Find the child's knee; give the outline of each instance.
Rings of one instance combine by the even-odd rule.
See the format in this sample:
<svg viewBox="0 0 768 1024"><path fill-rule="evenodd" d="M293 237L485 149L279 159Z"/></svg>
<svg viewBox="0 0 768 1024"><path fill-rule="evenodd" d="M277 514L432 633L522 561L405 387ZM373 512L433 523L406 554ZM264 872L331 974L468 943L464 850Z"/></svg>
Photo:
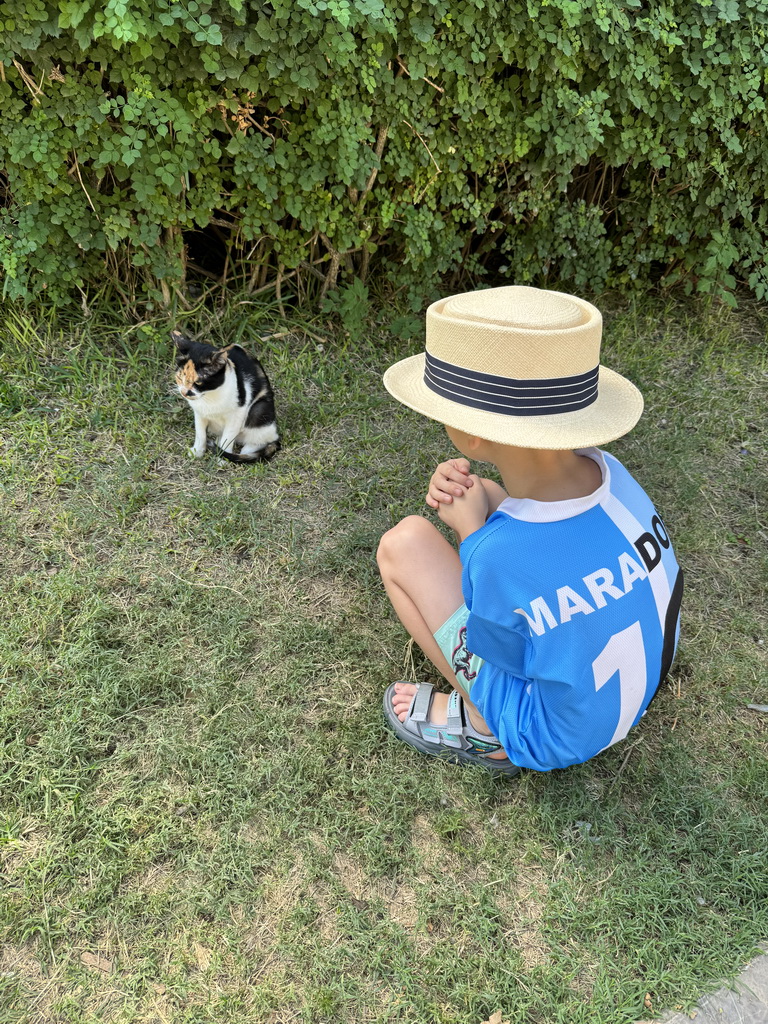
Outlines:
<svg viewBox="0 0 768 1024"><path fill-rule="evenodd" d="M400 521L382 536L379 543L377 553L377 561L380 568L398 562L407 557L415 545L421 544L426 533L435 529L431 523L423 517L416 515L411 515Z"/></svg>

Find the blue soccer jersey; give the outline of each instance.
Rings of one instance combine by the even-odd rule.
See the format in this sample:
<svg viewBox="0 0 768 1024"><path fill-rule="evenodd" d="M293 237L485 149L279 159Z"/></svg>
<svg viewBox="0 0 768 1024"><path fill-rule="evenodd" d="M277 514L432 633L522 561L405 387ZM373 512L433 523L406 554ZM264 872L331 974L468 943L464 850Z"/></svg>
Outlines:
<svg viewBox="0 0 768 1024"><path fill-rule="evenodd" d="M585 761L623 738L643 714L671 664L678 638L682 577L666 530L649 497L617 459L594 448L578 452L594 459L602 470L602 485L589 496L564 501L544 502L507 498L480 529L465 539L460 548L463 592L468 609L467 648L485 661L472 685L470 697L514 763L544 772Z"/></svg>

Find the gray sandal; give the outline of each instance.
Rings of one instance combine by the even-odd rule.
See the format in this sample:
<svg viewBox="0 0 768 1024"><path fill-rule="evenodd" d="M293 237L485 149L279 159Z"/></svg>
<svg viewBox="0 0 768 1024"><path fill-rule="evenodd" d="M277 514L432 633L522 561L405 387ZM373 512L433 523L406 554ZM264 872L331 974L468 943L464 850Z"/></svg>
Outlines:
<svg viewBox="0 0 768 1024"><path fill-rule="evenodd" d="M494 737L484 736L476 731L472 726L462 698L457 690L453 690L448 700L447 723L441 726L429 726L429 713L433 696L434 686L429 683L416 683L417 690L405 720L401 723L391 706L396 683L392 683L385 692L383 702L385 719L388 725L399 739L423 753L439 757L452 763L468 763L479 765L492 772L509 776L517 775L521 770L508 759L490 759L488 755L501 750L502 746Z"/></svg>

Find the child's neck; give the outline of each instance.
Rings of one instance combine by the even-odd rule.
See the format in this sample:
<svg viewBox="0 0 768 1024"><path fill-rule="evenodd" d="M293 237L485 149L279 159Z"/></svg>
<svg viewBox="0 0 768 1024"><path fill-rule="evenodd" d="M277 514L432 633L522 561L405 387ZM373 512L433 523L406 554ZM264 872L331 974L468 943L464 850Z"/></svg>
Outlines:
<svg viewBox="0 0 768 1024"><path fill-rule="evenodd" d="M591 459L571 451L530 449L496 445L493 461L501 474L506 492L513 498L543 501L558 501L584 497L594 492L602 482L600 467Z"/></svg>

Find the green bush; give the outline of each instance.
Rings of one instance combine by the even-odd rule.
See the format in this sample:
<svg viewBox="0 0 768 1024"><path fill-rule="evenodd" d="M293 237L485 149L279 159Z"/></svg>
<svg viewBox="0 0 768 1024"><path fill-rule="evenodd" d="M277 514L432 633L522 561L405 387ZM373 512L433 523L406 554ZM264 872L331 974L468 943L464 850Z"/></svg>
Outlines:
<svg viewBox="0 0 768 1024"><path fill-rule="evenodd" d="M768 293L765 253L767 167L765 85L768 68L768 4L763 0L367 0L275 0L265 3L152 0L0 0L0 201L0 246L5 296L28 300L44 289L57 301L111 285L130 306L147 297L167 303L194 274L217 287L232 285L323 301L336 286L375 276L420 303L447 277L455 288L496 280L563 285L591 293L610 286L646 286L652 279L730 298L740 283L762 298ZM206 243L221 253L216 266L203 266Z"/></svg>

